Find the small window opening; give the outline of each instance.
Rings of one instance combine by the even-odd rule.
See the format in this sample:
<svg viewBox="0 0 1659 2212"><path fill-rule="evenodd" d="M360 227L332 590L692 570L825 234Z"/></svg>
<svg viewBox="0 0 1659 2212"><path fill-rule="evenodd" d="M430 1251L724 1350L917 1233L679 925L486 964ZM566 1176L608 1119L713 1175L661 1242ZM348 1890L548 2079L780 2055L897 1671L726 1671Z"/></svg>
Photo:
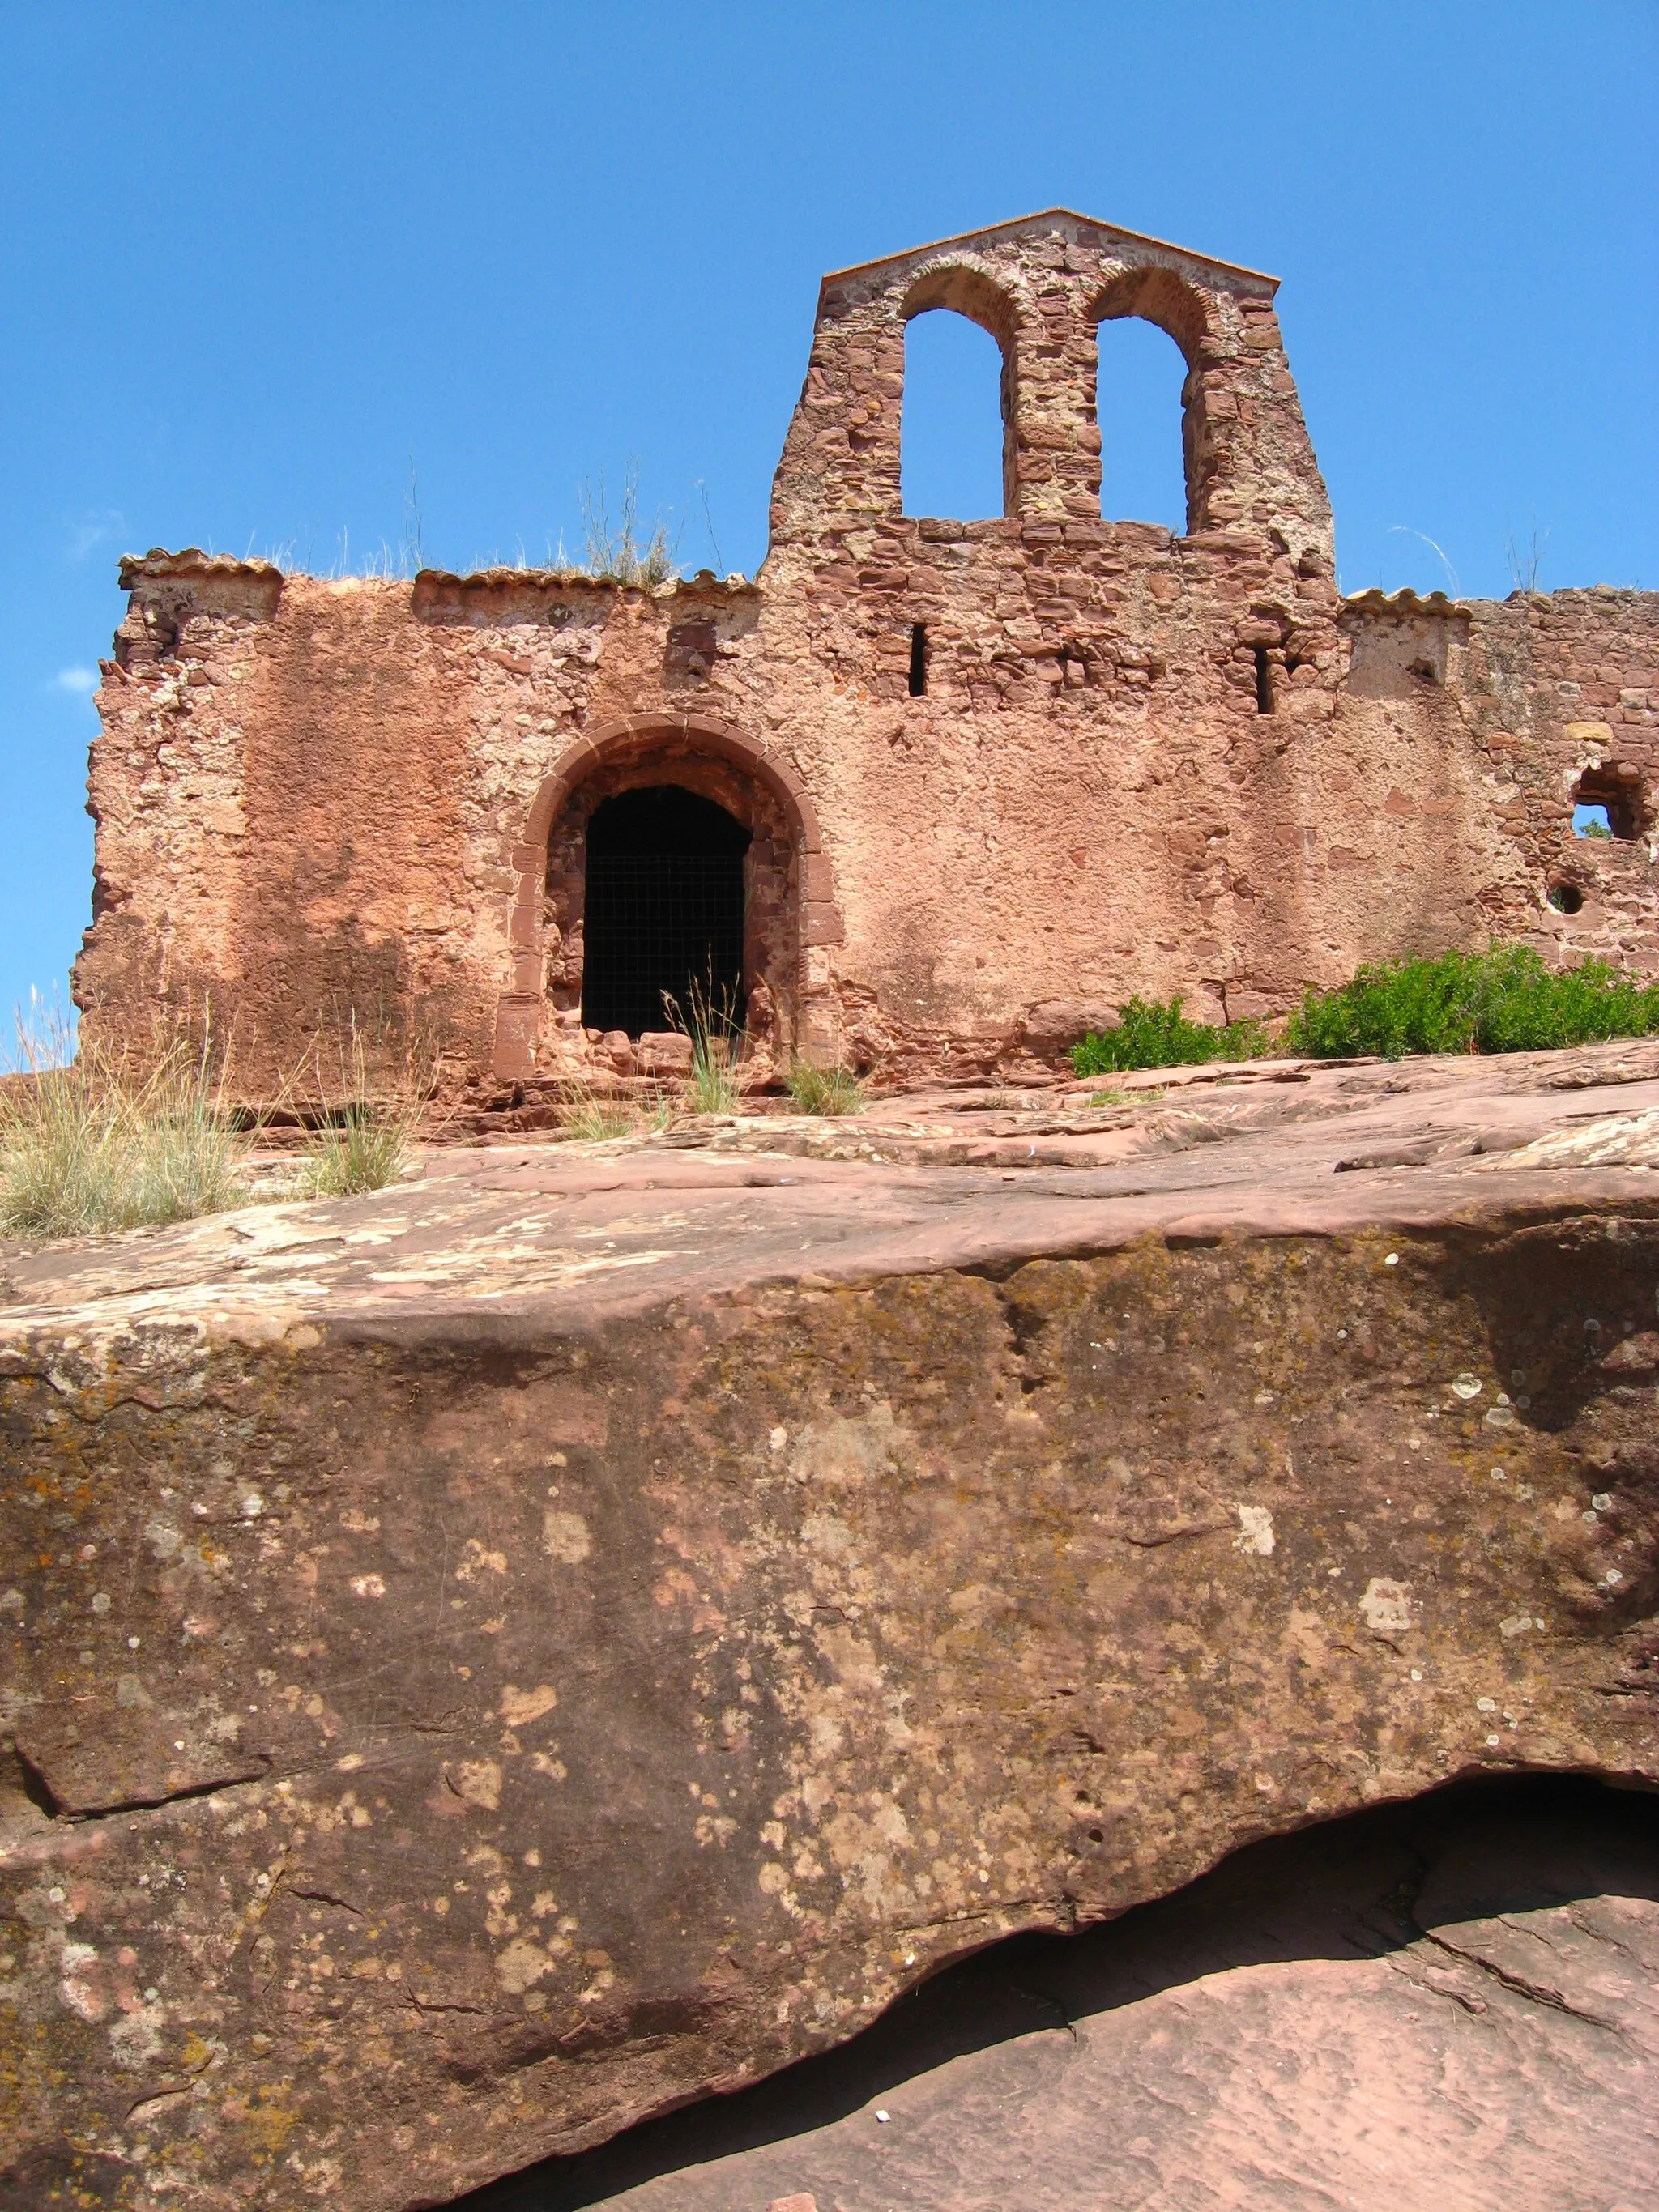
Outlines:
<svg viewBox="0 0 1659 2212"><path fill-rule="evenodd" d="M1566 915L1574 915L1581 911L1584 903L1584 894L1578 886L1570 882L1559 882L1551 887L1548 893L1548 903L1556 910Z"/></svg>
<svg viewBox="0 0 1659 2212"><path fill-rule="evenodd" d="M1640 781L1632 776L1623 776L1609 763L1586 769L1579 777L1573 793L1573 829L1577 836L1630 841L1642 835L1644 809Z"/></svg>
<svg viewBox="0 0 1659 2212"><path fill-rule="evenodd" d="M1409 665L1408 672L1412 678L1432 686L1437 686L1439 683L1439 673L1434 663L1425 656L1413 659Z"/></svg>
<svg viewBox="0 0 1659 2212"><path fill-rule="evenodd" d="M908 690L911 696L923 696L927 694L927 656L926 625L916 623L911 629L908 675Z"/></svg>
<svg viewBox="0 0 1659 2212"><path fill-rule="evenodd" d="M1272 672L1267 648L1258 645L1254 652L1256 708L1259 714L1271 714L1274 708Z"/></svg>

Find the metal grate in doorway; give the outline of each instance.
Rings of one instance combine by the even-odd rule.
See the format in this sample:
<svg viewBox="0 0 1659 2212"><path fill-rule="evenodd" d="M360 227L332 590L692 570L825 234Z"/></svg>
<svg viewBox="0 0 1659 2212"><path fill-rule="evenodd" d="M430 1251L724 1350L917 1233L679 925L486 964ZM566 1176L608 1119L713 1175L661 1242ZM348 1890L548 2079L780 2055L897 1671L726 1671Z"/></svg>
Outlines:
<svg viewBox="0 0 1659 2212"><path fill-rule="evenodd" d="M587 1027L639 1034L671 1026L662 998L665 992L683 1003L692 981L730 992L740 1023L744 926L743 859L741 854L605 854L590 851L586 865L582 1020Z"/></svg>

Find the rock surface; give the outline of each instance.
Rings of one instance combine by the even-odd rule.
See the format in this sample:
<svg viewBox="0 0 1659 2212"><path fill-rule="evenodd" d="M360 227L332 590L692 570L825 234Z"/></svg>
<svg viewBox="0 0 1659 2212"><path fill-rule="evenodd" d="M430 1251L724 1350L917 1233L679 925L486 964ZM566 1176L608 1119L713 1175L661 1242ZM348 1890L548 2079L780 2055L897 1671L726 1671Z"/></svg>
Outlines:
<svg viewBox="0 0 1659 2212"><path fill-rule="evenodd" d="M1629 1047L1514 1062L1249 1071L1075 1109L1061 1096L965 1115L961 1097L894 1102L849 1126L755 1118L629 1146L435 1152L421 1181L356 1201L260 1207L179 1229L5 1257L0 1318L0 1619L8 1637L0 2112L9 2205L425 2205L845 2039L944 1964L1013 1930L1072 1928L1168 1893L1248 1841L1483 1770L1561 1769L1659 1783L1659 1442L1653 1415L1659 1364L1659 1050Z"/></svg>
<svg viewBox="0 0 1659 2212"><path fill-rule="evenodd" d="M854 2043L731 2099L706 2101L577 2159L556 2161L467 2198L465 2212L1301 2212L1309 2206L1478 2212L1508 2203L1534 2212L1632 2212L1652 2203L1659 2151L1659 1802L1555 1779L1451 1790L1250 1849L1178 1895L1076 1938L1013 1937L902 2001Z"/></svg>

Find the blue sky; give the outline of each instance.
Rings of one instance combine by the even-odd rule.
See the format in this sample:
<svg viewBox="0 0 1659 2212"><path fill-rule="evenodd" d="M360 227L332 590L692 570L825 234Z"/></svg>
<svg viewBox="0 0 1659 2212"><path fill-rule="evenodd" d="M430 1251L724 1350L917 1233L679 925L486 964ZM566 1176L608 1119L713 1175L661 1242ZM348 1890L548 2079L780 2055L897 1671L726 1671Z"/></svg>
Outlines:
<svg viewBox="0 0 1659 2212"><path fill-rule="evenodd" d="M769 482L802 375L821 272L1055 203L1278 273L1289 356L1335 506L1342 584L1507 592L1510 544L1541 546L1541 584L1659 584L1659 9L1651 0L1218 0L1121 5L921 4L477 5L27 6L0 0L0 1009L64 979L88 915L92 829L82 810L93 672L122 611L113 564L122 550L193 543L353 565L404 535L412 466L427 558L455 566L580 542L580 485L636 472L644 511L665 514L686 563L752 569L763 552ZM907 506L969 515L997 506L994 351L971 327L934 315L913 328L906 433ZM1110 512L1179 519L1178 360L1159 332L1119 325L1103 373Z"/></svg>

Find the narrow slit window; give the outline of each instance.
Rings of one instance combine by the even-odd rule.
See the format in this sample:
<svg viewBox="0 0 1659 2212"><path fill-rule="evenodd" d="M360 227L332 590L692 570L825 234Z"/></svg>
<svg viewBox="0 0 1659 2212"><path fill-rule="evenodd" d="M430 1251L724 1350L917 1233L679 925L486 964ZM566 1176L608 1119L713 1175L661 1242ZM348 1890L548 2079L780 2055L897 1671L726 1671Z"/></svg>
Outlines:
<svg viewBox="0 0 1659 2212"><path fill-rule="evenodd" d="M916 623L911 629L908 678L908 690L911 696L924 696L927 692L927 655L926 625Z"/></svg>
<svg viewBox="0 0 1659 2212"><path fill-rule="evenodd" d="M1271 668L1267 648L1258 645L1254 652L1256 708L1261 714L1273 714L1274 705Z"/></svg>

